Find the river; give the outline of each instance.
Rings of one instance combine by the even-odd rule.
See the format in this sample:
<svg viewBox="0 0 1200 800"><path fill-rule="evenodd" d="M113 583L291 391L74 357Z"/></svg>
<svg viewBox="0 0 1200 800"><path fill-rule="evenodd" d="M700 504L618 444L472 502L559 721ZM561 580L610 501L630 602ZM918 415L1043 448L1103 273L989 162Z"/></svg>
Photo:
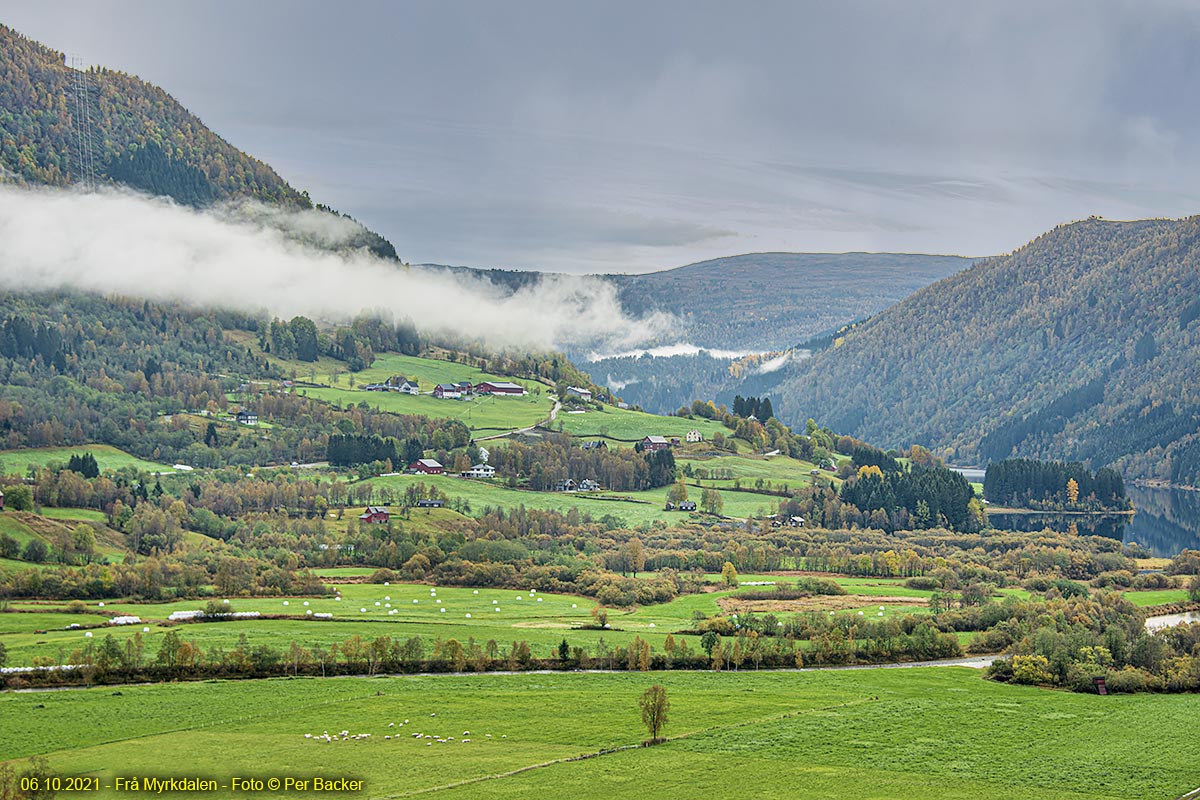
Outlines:
<svg viewBox="0 0 1200 800"><path fill-rule="evenodd" d="M1178 625L1185 624L1200 623L1200 612L1186 612L1147 617L1145 624L1146 630L1152 633L1174 627Z"/></svg>

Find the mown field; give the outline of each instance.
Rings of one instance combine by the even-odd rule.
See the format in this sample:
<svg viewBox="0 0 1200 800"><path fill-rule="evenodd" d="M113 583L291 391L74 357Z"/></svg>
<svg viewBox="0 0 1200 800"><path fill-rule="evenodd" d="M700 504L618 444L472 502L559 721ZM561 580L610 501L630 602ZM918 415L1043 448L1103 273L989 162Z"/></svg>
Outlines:
<svg viewBox="0 0 1200 800"><path fill-rule="evenodd" d="M482 436L529 427L547 419L553 407L553 401L547 396L528 395L523 397L486 396L467 399L440 399L427 395L414 396L397 393L369 392L359 389L302 387L297 390L300 394L344 406L367 403L369 407L399 414L420 415L436 419L459 419L469 428Z"/></svg>
<svg viewBox="0 0 1200 800"><path fill-rule="evenodd" d="M449 798L707 797L714 798L774 797L1071 800L1174 798L1200 784L1192 696L1135 695L1102 697L988 683L973 669L940 667L897 670L790 672L465 675L187 683L0 695L0 739L10 760L43 754L60 774L97 776L110 787L115 776L212 777L226 783L232 776L358 777L366 782L361 798L400 798L420 793ZM653 748L631 748L579 761L564 760L640 743L646 736L635 701L655 681L666 687L670 701L669 742ZM371 737L332 742L304 737L344 731ZM302 790L286 797L319 797ZM415 732L447 740L413 738ZM118 796L106 787L95 796Z"/></svg>
<svg viewBox="0 0 1200 800"><path fill-rule="evenodd" d="M29 465L43 467L55 462L65 465L72 455L90 453L94 456L101 471L108 470L118 470L125 467L131 467L144 471L157 472L161 471L172 472L172 466L144 460L109 445L97 444L90 444L74 447L32 448L0 451L0 470L5 474L25 475Z"/></svg>
<svg viewBox="0 0 1200 800"><path fill-rule="evenodd" d="M232 649L244 633L252 645L265 644L282 651L294 640L305 646L325 646L358 635L364 638L387 636L400 640L419 635L430 649L436 639L485 642L494 639L504 647L516 640L527 640L537 656L550 657L564 637L573 646L595 647L602 637L608 645L624 645L639 635L660 652L665 635L691 629L694 612L721 614L721 603L752 587L682 596L666 604L609 610L609 630L579 630L590 623L594 598L513 590L433 587L423 584L366 584L338 583L336 575L325 578L344 598L233 598L230 609L287 617L279 619L246 619L173 625L163 624L172 612L204 609L206 601L193 600L164 603L132 603L119 600L87 601L87 613L68 614L66 602L15 601L8 612L0 612L0 639L7 647L10 666L29 665L36 657L59 659L111 633L119 642L148 626L145 636L147 652L156 653L162 636L170 629L207 651L212 648ZM838 578L846 583L848 597L822 598L775 612L784 619L805 609L886 617L927 611L928 591L905 589L898 580ZM108 627L110 617L129 614L141 617L143 625ZM310 619L308 612L335 614L332 620ZM789 581L781 577L749 576L745 579ZM689 646L698 647L698 637L689 637ZM90 630L66 630L73 623Z"/></svg>
<svg viewBox="0 0 1200 800"><path fill-rule="evenodd" d="M555 425L556 430L560 422L564 431L578 437L591 438L605 438L616 444L631 446L638 440L648 435L658 435L683 439L690 430L699 430L704 436L706 441L711 441L713 434L719 432L724 436L731 436L732 432L718 422L700 418L693 419L657 415L605 406L603 411L588 411L581 414L561 413Z"/></svg>
<svg viewBox="0 0 1200 800"><path fill-rule="evenodd" d="M435 486L452 498L459 498L468 502L471 516L478 516L487 507L515 508L519 506L534 509L559 511L565 513L574 507L597 518L609 514L621 518L628 525L647 523L664 517L663 507L667 489L621 495L635 498L638 502L618 500L604 500L590 493L572 493L538 492L510 489L497 482L465 479L449 476L398 475L371 479L372 485L389 487L399 496L407 486L418 483ZM411 515L416 519L423 512L414 508ZM675 518L681 517L677 512L672 512Z"/></svg>
<svg viewBox="0 0 1200 800"><path fill-rule="evenodd" d="M595 518L612 515L623 520L626 525L633 526L662 519L672 523L688 521L689 513L664 510L670 487L634 492L608 493L577 493L539 492L511 489L497 482L465 479L451 476L398 475L369 479L375 486L387 486L399 496L407 486L417 483L436 486L450 497L465 500L470 504L470 515L477 516L487 507L525 508L566 512L574 508ZM780 502L777 496L721 488L724 516L742 518L769 513ZM699 503L701 488L691 486L688 497ZM420 510L413 509L413 519L419 518Z"/></svg>

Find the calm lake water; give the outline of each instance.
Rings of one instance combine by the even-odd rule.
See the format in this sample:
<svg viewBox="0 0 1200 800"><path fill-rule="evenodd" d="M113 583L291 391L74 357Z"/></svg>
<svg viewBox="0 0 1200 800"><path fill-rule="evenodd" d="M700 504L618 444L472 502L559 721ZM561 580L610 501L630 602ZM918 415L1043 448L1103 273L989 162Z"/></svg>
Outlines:
<svg viewBox="0 0 1200 800"><path fill-rule="evenodd" d="M1170 557L1186 549L1200 549L1200 492L1169 489L1150 489L1128 486L1127 490L1136 510L1132 518L1125 516L1103 517L1048 514L988 514L993 526L1013 530L1040 530L1047 528L1065 532L1073 522L1079 534L1100 535L1118 539L1127 544L1137 543L1150 549L1155 556Z"/></svg>

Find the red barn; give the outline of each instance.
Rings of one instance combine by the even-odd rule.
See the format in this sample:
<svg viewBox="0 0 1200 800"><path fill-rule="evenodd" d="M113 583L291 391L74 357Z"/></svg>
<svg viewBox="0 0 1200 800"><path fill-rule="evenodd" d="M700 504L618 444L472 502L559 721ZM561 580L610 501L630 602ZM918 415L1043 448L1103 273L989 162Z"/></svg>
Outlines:
<svg viewBox="0 0 1200 800"><path fill-rule="evenodd" d="M475 390L478 394L509 395L521 396L527 393L524 387L514 383L497 381L495 382L482 382L476 385Z"/></svg>
<svg viewBox="0 0 1200 800"><path fill-rule="evenodd" d="M420 459L409 465L409 472L425 474L436 475L444 473L444 468L442 464L432 459Z"/></svg>
<svg viewBox="0 0 1200 800"><path fill-rule="evenodd" d="M645 437L641 442L644 451L650 452L670 448L670 443L664 437L651 435Z"/></svg>
<svg viewBox="0 0 1200 800"><path fill-rule="evenodd" d="M368 507L364 513L359 516L360 521L365 522L382 524L388 522L390 517L389 510L385 507Z"/></svg>

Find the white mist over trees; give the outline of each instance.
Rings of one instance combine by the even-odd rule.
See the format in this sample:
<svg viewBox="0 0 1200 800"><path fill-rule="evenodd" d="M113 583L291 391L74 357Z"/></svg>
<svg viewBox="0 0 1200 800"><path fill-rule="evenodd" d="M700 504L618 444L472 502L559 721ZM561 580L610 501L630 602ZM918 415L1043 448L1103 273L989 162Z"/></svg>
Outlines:
<svg viewBox="0 0 1200 800"><path fill-rule="evenodd" d="M336 245L341 237L333 218L314 221L313 212L289 212L243 205L200 211L130 192L110 190L89 194L61 190L0 187L0 281L10 288L31 290L65 288L252 311L263 310L285 317L303 315L333 322L346 320L365 310L381 310L396 318L408 318L424 332L482 340L496 348L554 348L572 346L633 347L670 328L671 318L661 313L635 320L623 312L614 286L594 278L555 275L507 296L489 284L463 276L431 273L377 258L364 250L332 253L313 244Z"/></svg>

